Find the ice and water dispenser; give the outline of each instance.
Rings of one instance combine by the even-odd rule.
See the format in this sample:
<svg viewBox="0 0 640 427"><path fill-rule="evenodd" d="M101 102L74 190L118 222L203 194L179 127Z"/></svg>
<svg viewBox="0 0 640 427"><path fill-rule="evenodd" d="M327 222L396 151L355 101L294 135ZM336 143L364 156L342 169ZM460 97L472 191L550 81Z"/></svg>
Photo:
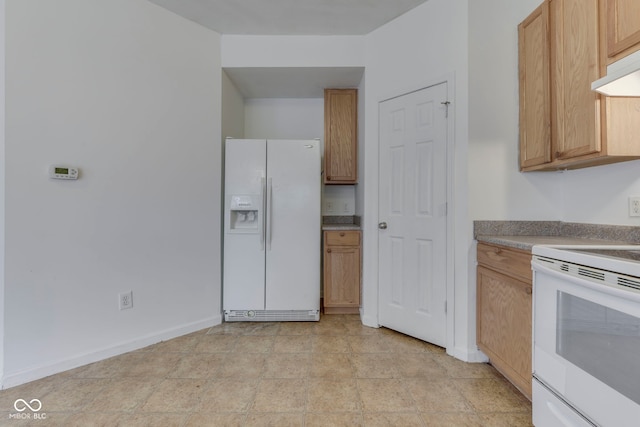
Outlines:
<svg viewBox="0 0 640 427"><path fill-rule="evenodd" d="M230 200L229 219L229 232L252 233L257 233L259 230L259 222L261 214L261 197L258 195L232 195Z"/></svg>

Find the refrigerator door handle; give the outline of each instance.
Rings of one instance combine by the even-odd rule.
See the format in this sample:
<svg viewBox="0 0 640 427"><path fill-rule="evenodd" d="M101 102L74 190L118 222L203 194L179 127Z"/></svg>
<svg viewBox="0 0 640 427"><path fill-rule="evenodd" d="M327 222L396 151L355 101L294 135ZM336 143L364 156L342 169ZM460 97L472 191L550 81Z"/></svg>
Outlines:
<svg viewBox="0 0 640 427"><path fill-rule="evenodd" d="M266 181L264 177L261 180L261 189L262 195L261 193L262 209L262 217L259 225L260 227L260 236L261 250L264 251L265 249L265 227L266 229L265 222L265 214L264 216L265 208Z"/></svg>
<svg viewBox="0 0 640 427"><path fill-rule="evenodd" d="M266 232L267 234L267 249L271 251L272 231L272 207L273 203L272 199L273 195L272 184L272 178L269 178L268 181L267 212L267 222L266 220L267 228Z"/></svg>

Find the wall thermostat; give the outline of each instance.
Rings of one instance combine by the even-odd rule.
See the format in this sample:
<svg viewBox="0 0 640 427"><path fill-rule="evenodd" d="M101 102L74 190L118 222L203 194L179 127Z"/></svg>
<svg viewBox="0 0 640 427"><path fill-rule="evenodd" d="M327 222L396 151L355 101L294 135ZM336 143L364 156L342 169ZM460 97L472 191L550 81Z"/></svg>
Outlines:
<svg viewBox="0 0 640 427"><path fill-rule="evenodd" d="M49 177L53 179L57 179L74 180L78 179L78 168L74 168L65 166L54 166L56 165L50 167L49 172Z"/></svg>

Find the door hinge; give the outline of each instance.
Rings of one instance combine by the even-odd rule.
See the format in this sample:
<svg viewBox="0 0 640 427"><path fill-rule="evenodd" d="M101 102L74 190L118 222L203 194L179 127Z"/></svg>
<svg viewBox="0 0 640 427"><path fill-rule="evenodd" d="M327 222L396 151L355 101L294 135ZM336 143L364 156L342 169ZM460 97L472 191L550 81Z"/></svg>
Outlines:
<svg viewBox="0 0 640 427"><path fill-rule="evenodd" d="M440 205L439 205L436 211L437 211L437 216L442 217L446 217L448 214L448 203L446 202Z"/></svg>
<svg viewBox="0 0 640 427"><path fill-rule="evenodd" d="M449 106L451 103L450 101L444 101L440 103L445 106L445 118L448 118L448 114Z"/></svg>

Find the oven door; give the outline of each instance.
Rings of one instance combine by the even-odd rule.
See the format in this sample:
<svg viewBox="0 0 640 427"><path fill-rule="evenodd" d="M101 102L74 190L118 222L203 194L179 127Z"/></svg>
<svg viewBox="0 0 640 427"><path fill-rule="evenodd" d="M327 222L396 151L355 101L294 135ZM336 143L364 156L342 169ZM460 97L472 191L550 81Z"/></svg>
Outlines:
<svg viewBox="0 0 640 427"><path fill-rule="evenodd" d="M533 364L534 377L596 425L616 427L637 426L640 419L640 296L635 292L629 292L553 270L537 262L534 257ZM534 420L536 410L534 401Z"/></svg>

